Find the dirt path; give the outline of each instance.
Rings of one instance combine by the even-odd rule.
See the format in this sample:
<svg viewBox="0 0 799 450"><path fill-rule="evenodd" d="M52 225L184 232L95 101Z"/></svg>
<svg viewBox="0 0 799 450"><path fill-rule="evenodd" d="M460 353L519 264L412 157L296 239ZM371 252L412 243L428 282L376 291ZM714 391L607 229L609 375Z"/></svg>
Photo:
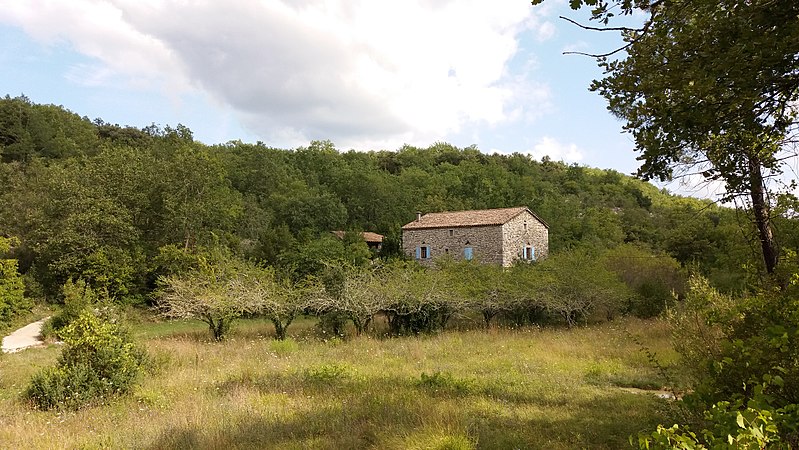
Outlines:
<svg viewBox="0 0 799 450"><path fill-rule="evenodd" d="M13 332L2 340L2 351L5 353L13 353L28 348L43 345L40 337L41 329L47 318L27 325Z"/></svg>

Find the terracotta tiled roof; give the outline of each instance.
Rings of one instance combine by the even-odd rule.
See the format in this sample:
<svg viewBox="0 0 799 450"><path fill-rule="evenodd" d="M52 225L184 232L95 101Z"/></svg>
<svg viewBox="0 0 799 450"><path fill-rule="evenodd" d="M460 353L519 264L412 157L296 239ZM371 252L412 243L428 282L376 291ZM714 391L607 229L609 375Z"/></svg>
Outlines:
<svg viewBox="0 0 799 450"><path fill-rule="evenodd" d="M361 232L365 242L372 243L382 243L383 239L383 235L378 234L373 232ZM343 239L346 233L345 231L333 231L331 232L339 238Z"/></svg>
<svg viewBox="0 0 799 450"><path fill-rule="evenodd" d="M449 212L429 213L422 216L420 220L415 220L403 226L402 229L415 229L436 228L501 225L507 222L521 213L527 211L543 224L548 227L548 225L525 207L479 210L473 210Z"/></svg>
<svg viewBox="0 0 799 450"><path fill-rule="evenodd" d="M362 234L366 242L377 243L382 243L383 239L383 235L378 234L373 232L363 232Z"/></svg>

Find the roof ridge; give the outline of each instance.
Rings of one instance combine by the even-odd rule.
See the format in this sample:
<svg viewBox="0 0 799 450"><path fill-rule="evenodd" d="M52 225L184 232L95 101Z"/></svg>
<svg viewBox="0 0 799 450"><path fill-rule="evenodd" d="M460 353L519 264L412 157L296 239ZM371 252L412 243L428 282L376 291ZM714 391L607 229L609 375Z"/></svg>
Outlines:
<svg viewBox="0 0 799 450"><path fill-rule="evenodd" d="M525 211L529 212L534 218L542 223L548 228L548 225L536 215L526 206L510 207L473 210L449 211L435 212L428 213L405 225L401 228L406 229L439 228L471 226L486 226L501 225L509 221Z"/></svg>

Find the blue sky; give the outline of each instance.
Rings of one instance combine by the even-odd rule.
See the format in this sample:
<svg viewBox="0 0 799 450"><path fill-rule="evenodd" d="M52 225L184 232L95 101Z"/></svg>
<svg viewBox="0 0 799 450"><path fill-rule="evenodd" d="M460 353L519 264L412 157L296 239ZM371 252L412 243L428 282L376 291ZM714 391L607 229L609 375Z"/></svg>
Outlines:
<svg viewBox="0 0 799 450"><path fill-rule="evenodd" d="M519 152L630 173L637 168L631 137L621 133L622 123L607 112L603 98L587 90L591 80L602 76L592 57L562 55L566 49L601 53L620 46L617 34L585 31L557 18L561 14L587 23L585 12L572 12L562 0L552 0L533 8L528 1L432 0L385 1L279 0L220 2L208 0L74 0L58 2L44 0L10 1L0 8L0 83L4 95L24 94L36 102L59 104L81 115L132 126L185 124L198 140L210 144L239 139L284 148L306 145L311 139L330 139L341 150L396 150L405 143L424 147L441 140L460 146L476 145L482 152Z"/></svg>

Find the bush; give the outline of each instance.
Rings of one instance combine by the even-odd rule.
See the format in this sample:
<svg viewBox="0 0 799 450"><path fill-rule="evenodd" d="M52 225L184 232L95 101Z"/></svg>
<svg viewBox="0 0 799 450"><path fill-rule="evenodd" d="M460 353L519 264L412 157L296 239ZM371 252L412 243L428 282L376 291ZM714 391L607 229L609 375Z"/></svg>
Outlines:
<svg viewBox="0 0 799 450"><path fill-rule="evenodd" d="M627 303L632 294L629 288L593 254L586 250L577 249L555 254L537 264L536 269L542 272L532 285L539 294L543 305L550 314L561 316L568 326L594 319L611 319L622 310L623 305Z"/></svg>
<svg viewBox="0 0 799 450"><path fill-rule="evenodd" d="M602 257L603 265L618 276L634 292L626 306L626 311L638 317L647 318L658 316L667 308L673 304L675 295L680 296L686 291L686 277L678 262L666 254L659 254L630 244L626 244L607 251Z"/></svg>
<svg viewBox="0 0 799 450"><path fill-rule="evenodd" d="M31 310L32 305L31 301L24 296L24 291L25 287L22 278L17 270L17 260L13 259L0 259L0 328L11 318L23 312ZM11 245L11 240L0 237L0 256L8 251Z"/></svg>
<svg viewBox="0 0 799 450"><path fill-rule="evenodd" d="M101 296L94 290L81 278L76 283L70 278L62 287L62 292L64 304L59 312L55 314L46 322L42 328L41 335L45 338L50 338L63 339L61 332L87 309L96 305L101 302Z"/></svg>
<svg viewBox="0 0 799 450"><path fill-rule="evenodd" d="M692 426L696 429L703 428L700 434L676 426L669 428L661 426L653 433L640 436L638 443L641 448L797 448L799 444L799 318L796 285L775 289L764 288L756 295L734 299L711 288L707 280L698 275L689 278L689 288L684 301L668 314L673 328L675 348L681 355L685 367L693 377L692 393L685 397L685 404L701 417Z"/></svg>
<svg viewBox="0 0 799 450"><path fill-rule="evenodd" d="M124 394L130 391L141 371L146 358L144 351L135 346L118 324L111 321L104 320L92 311L84 310L76 320L61 331L65 346L55 366L43 370L34 376L24 394L25 398L38 409L47 410L56 408L75 409L90 405L103 403L112 397Z"/></svg>

